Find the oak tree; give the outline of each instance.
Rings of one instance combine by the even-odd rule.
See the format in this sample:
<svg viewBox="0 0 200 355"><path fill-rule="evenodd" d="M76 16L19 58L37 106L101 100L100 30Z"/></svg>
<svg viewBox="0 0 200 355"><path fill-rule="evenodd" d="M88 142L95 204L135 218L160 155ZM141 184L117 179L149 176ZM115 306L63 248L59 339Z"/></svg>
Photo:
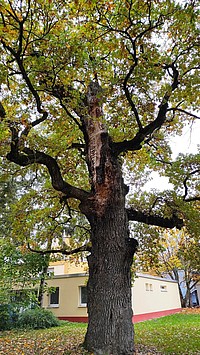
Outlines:
<svg viewBox="0 0 200 355"><path fill-rule="evenodd" d="M129 222L134 221L169 228L181 228L185 222L181 207L184 204L197 204L200 196L189 196L188 185L198 174L199 167L184 176L182 183L185 188L185 195L178 191L155 200L147 199L151 205L147 208L145 199L126 205L128 188L123 179L122 168L132 171L129 180L137 188L151 170L164 171L171 154L168 142L170 135L180 134L182 126L197 119L196 107L198 100L197 90L198 52L198 10L196 1L150 0L143 1L81 0L72 1L58 0L2 0L0 25L1 47L0 77L1 81L2 101L0 108L1 124L1 151L17 174L35 174L35 180L44 176L45 186L42 196L53 213L55 201L59 201L72 221L74 213L81 213L84 218L80 218L82 230L90 226L89 240L81 245L81 237L74 241L74 248L70 251L64 245L62 253L67 254L83 251L89 251L88 310L89 321L84 346L96 354L128 355L134 352L131 298L131 266L137 243L129 234ZM41 182L38 183L38 195L41 193ZM26 229L26 219L21 227ZM37 185L35 181L35 195L37 192Z"/></svg>

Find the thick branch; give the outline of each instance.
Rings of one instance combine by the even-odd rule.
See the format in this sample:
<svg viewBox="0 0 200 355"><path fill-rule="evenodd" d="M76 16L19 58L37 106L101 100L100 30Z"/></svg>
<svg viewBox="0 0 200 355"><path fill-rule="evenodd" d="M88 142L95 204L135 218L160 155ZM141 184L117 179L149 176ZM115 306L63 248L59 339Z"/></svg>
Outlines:
<svg viewBox="0 0 200 355"><path fill-rule="evenodd" d="M13 48L8 45L2 40L1 40L3 47L11 53L15 59L17 63L20 70L20 72L28 88L32 94L36 102L37 110L39 114L43 114L41 118L36 120L33 122L26 128L25 129L22 134L25 135L27 135L28 134L31 127L35 126L40 123L46 120L48 116L48 112L46 111L42 108L42 104L39 96L28 76L23 64L23 60L20 57L20 53L13 50Z"/></svg>
<svg viewBox="0 0 200 355"><path fill-rule="evenodd" d="M74 187L63 180L57 161L49 155L42 152L32 150L28 148L24 148L22 153L20 153L13 147L10 153L7 154L7 159L21 166L27 166L36 163L41 164L46 166L48 170L51 177L52 182L52 186L53 186L55 190L59 191L65 194L66 198L75 198L81 201L83 201L88 197L89 193L81 189Z"/></svg>
<svg viewBox="0 0 200 355"><path fill-rule="evenodd" d="M137 65L137 58L135 58L135 64L131 66L129 71L124 80L124 81L123 85L125 94L128 101L130 105L132 110L134 113L139 130L142 130L142 125L139 116L138 111L132 99L127 85L128 83L128 81L132 74L136 65Z"/></svg>
<svg viewBox="0 0 200 355"><path fill-rule="evenodd" d="M64 255L69 255L76 254L76 253L88 251L89 252L91 251L91 247L87 244L84 245L71 250L59 249L40 250L38 250L31 248L29 242L28 245L28 249L32 252L37 253L43 255L49 254L62 253Z"/></svg>
<svg viewBox="0 0 200 355"><path fill-rule="evenodd" d="M5 109L4 108L1 102L0 103L0 118L4 118L6 115Z"/></svg>
<svg viewBox="0 0 200 355"><path fill-rule="evenodd" d="M144 223L149 225L153 225L165 228L172 228L176 227L177 229L181 229L183 226L183 220L174 215L170 218L167 218L161 217L157 215L151 215L141 211L137 211L131 208L127 209L128 220L131 221L135 221Z"/></svg>
<svg viewBox="0 0 200 355"><path fill-rule="evenodd" d="M200 201L200 197L196 196L196 197L187 198L188 193L188 189L187 182L191 176L195 174L200 172L200 169L197 169L189 173L187 177L184 179L183 184L185 189L185 193L184 194L183 199L185 202Z"/></svg>
<svg viewBox="0 0 200 355"><path fill-rule="evenodd" d="M193 282L189 288L191 291L193 288L194 287L198 284L200 280L200 276L199 276L196 281Z"/></svg>
<svg viewBox="0 0 200 355"><path fill-rule="evenodd" d="M168 103L171 95L173 91L177 88L179 84L179 80L178 79L179 73L174 64L173 62L171 65L168 65L164 68L168 70L170 68L172 71L171 78L172 76L173 80L171 84L171 89L167 92L165 94L159 107L159 110L156 119L141 129L139 131L132 140L126 141L128 140L125 140L121 142L113 143L113 148L116 154L117 155L118 155L123 152L128 150L132 151L141 149L143 143L146 137L153 133L156 130L161 128L164 123L166 119L166 114L168 110Z"/></svg>

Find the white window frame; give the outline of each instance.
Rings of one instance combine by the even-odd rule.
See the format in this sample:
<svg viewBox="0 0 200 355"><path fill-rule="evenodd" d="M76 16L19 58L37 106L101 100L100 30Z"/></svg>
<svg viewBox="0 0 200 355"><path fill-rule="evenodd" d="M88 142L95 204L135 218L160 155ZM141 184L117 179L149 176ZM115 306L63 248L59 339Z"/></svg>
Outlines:
<svg viewBox="0 0 200 355"><path fill-rule="evenodd" d="M87 307L87 303L83 303L82 300L82 288L86 288L86 286L85 285L81 285L80 287L79 285L79 307Z"/></svg>
<svg viewBox="0 0 200 355"><path fill-rule="evenodd" d="M58 308L59 306L60 292L60 288L58 287L56 287L56 293L58 289L58 303L51 303L51 296L53 293L54 292L50 293L49 294L49 307L52 308Z"/></svg>

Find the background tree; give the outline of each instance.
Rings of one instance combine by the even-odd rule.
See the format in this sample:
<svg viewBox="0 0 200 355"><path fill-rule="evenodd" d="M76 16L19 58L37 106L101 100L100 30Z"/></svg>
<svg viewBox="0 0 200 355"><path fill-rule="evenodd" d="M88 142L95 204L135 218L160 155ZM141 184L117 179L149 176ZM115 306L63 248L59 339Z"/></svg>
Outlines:
<svg viewBox="0 0 200 355"><path fill-rule="evenodd" d="M49 256L45 255L34 254L29 250L25 234L17 232L15 226L19 223L19 202L23 194L23 190L26 186L24 181L17 181L13 178L8 178L8 174L1 169L0 182L0 192L1 196L0 203L0 266L0 293L1 303L8 303L12 302L13 294L13 289L24 293L24 298L21 296L20 303L34 302L40 304L44 288L45 277L47 279L47 269L49 265ZM27 291L29 299L32 292L32 299L27 300L25 296ZM36 295L33 286L37 287L38 291ZM22 212L25 213L25 207Z"/></svg>
<svg viewBox="0 0 200 355"><path fill-rule="evenodd" d="M41 175L45 177L46 191L45 202L53 212L54 199L62 204L73 218L74 214L83 213L82 224L89 223L91 231L88 244L81 244L81 238L75 239L76 246L71 252L89 250L88 312L89 320L85 343L86 348L98 354L132 354L134 350L131 299L131 266L137 242L129 236L129 220L169 228L182 228L185 218L183 204L188 204L190 213L199 196L191 198L177 190L173 193L166 192L162 198L147 198L140 194L138 181L141 177L143 182L151 170L165 171L171 152L167 142L170 136L180 132L186 121L196 119L197 92L198 48L197 5L195 1L180 4L171 0L155 1L74 1L43 1L35 0L9 1L3 0L1 7L1 25L0 29L2 58L1 62L2 98L1 112L2 122L1 128L2 154L7 160L20 166L17 174L29 174L31 169L36 178ZM123 180L122 165L133 172L130 181L136 187L141 198L125 208L125 202L128 189ZM188 173L182 182L186 187L196 175ZM21 229L25 234L27 227L27 219L21 219ZM42 194L38 185L38 195Z"/></svg>

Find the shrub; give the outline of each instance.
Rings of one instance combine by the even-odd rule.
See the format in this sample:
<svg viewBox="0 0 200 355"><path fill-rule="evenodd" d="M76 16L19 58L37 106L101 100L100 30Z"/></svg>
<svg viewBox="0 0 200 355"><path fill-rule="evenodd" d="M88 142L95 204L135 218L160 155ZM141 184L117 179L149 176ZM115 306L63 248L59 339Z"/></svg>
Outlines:
<svg viewBox="0 0 200 355"><path fill-rule="evenodd" d="M31 309L27 310L20 314L18 321L18 327L21 328L41 329L48 328L56 326L57 326L61 323L59 321L50 310L40 309L42 308L38 308L34 309Z"/></svg>
<svg viewBox="0 0 200 355"><path fill-rule="evenodd" d="M0 307L0 330L9 330L15 327L17 320L18 316L16 311L12 305L8 304L1 304Z"/></svg>

